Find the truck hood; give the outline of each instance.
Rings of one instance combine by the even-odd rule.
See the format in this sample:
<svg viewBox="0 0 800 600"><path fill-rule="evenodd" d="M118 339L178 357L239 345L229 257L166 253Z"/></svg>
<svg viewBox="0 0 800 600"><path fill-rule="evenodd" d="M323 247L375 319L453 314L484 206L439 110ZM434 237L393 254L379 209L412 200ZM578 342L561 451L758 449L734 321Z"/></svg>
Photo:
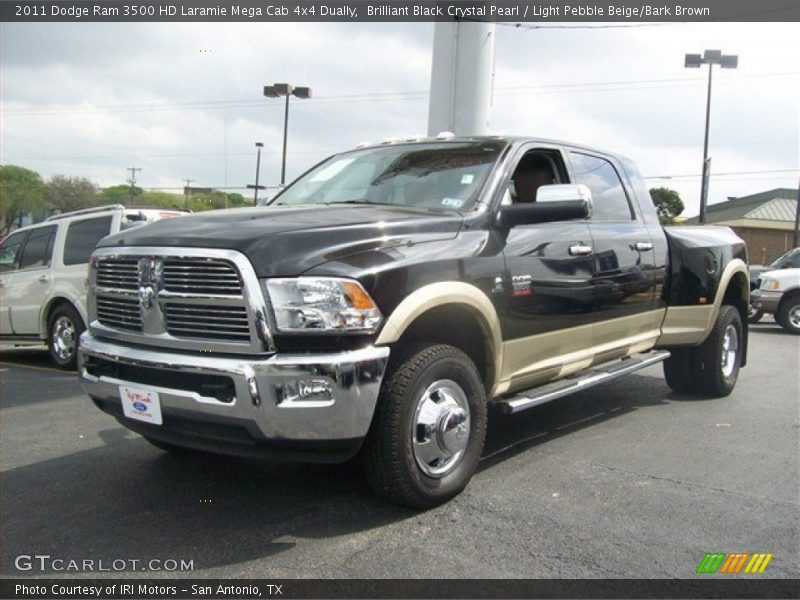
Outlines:
<svg viewBox="0 0 800 600"><path fill-rule="evenodd" d="M195 247L239 250L251 260L258 277L297 276L322 263L365 251L453 238L458 234L464 218L456 212L438 212L394 206L336 204L269 207L212 211L160 221L143 227L127 230L106 238L100 242L99 247L130 246Z"/></svg>
<svg viewBox="0 0 800 600"><path fill-rule="evenodd" d="M795 287L800 286L800 268L787 268L789 269L766 270L760 274L760 278L762 281L767 279L776 280L780 283L780 289L784 290L790 287Z"/></svg>

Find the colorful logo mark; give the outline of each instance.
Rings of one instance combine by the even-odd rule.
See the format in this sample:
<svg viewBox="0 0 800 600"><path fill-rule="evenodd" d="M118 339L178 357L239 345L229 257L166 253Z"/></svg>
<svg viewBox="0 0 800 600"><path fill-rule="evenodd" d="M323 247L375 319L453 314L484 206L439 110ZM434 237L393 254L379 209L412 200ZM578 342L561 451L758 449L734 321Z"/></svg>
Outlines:
<svg viewBox="0 0 800 600"><path fill-rule="evenodd" d="M703 559L695 571L699 574L711 574L715 573L728 574L738 574L742 573L749 574L763 573L773 557L773 553L706 553Z"/></svg>

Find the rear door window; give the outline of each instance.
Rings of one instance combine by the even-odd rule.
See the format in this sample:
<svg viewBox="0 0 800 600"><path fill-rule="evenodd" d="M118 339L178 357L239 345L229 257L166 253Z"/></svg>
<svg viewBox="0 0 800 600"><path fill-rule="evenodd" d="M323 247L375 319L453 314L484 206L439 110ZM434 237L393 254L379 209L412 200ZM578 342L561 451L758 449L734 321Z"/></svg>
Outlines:
<svg viewBox="0 0 800 600"><path fill-rule="evenodd" d="M112 215L104 217L81 220L70 223L67 231L63 261L64 265L71 265L87 263L91 254L100 240L111 232Z"/></svg>
<svg viewBox="0 0 800 600"><path fill-rule="evenodd" d="M592 191L593 209L592 220L613 221L632 221L633 215L629 202L619 175L612 163L603 158L573 151L570 156L574 171L575 183L585 184Z"/></svg>
<svg viewBox="0 0 800 600"><path fill-rule="evenodd" d="M49 266L51 262L53 247L57 226L53 225L36 229L30 231L28 239L23 249L19 262L19 269L39 268Z"/></svg>

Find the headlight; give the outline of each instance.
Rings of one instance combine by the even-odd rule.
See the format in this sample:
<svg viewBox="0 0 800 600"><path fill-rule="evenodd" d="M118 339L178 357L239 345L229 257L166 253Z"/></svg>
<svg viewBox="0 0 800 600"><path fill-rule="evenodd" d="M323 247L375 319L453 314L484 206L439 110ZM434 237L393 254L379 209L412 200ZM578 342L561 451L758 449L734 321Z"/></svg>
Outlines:
<svg viewBox="0 0 800 600"><path fill-rule="evenodd" d="M780 284L778 280L772 279L762 279L760 289L769 290L780 290Z"/></svg>
<svg viewBox="0 0 800 600"><path fill-rule="evenodd" d="M369 295L358 282L346 279L317 277L301 277L289 279L277 278L265 280L265 287L271 303L277 329L282 332L310 332L314 331L338 333L374 333L383 320L382 314Z"/></svg>

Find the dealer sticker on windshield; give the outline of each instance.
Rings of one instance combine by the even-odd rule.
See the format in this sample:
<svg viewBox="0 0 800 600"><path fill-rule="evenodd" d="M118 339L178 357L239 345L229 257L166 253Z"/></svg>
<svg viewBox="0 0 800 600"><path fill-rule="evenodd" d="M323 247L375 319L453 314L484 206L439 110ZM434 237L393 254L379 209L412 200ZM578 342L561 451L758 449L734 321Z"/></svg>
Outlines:
<svg viewBox="0 0 800 600"><path fill-rule="evenodd" d="M446 197L441 201L442 205L454 208L460 208L463 204L463 200L456 198L452 198Z"/></svg>
<svg viewBox="0 0 800 600"><path fill-rule="evenodd" d="M129 418L157 425L163 424L161 411L159 394L154 391L141 388L135 388L120 385L119 388L123 411L124 415Z"/></svg>

